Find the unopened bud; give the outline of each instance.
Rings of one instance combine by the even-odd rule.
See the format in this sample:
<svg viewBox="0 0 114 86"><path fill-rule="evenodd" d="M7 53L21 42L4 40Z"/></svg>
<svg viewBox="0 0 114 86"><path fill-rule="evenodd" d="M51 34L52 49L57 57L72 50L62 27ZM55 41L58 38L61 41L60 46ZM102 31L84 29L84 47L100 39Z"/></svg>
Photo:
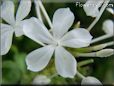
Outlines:
<svg viewBox="0 0 114 86"><path fill-rule="evenodd" d="M92 47L92 50L95 51L100 50L106 47L108 45L106 44L102 44Z"/></svg>
<svg viewBox="0 0 114 86"><path fill-rule="evenodd" d="M105 22L104 20L103 27L103 31L107 34L113 35L114 31L114 22L111 20L106 20Z"/></svg>
<svg viewBox="0 0 114 86"><path fill-rule="evenodd" d="M97 52L96 51L96 56L99 57L106 57L110 56L114 54L114 50L112 49L104 49L102 50L101 50Z"/></svg>
<svg viewBox="0 0 114 86"><path fill-rule="evenodd" d="M111 8L107 8L106 10L110 13L114 15L114 10Z"/></svg>
<svg viewBox="0 0 114 86"><path fill-rule="evenodd" d="M51 82L50 78L46 77L48 76L42 75L38 75L34 78L33 83L33 84L37 84L42 85L49 84Z"/></svg>
<svg viewBox="0 0 114 86"><path fill-rule="evenodd" d="M84 78L81 83L83 85L102 85L102 84L99 80L94 77L89 76L85 78Z"/></svg>

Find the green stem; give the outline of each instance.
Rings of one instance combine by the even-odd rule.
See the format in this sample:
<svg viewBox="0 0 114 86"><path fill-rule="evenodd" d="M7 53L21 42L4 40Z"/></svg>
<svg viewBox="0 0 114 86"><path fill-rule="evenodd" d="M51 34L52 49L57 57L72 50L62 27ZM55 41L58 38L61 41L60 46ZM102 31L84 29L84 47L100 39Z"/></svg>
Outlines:
<svg viewBox="0 0 114 86"><path fill-rule="evenodd" d="M41 14L40 8L37 0L34 0L36 12L37 16L42 23L43 21Z"/></svg>
<svg viewBox="0 0 114 86"><path fill-rule="evenodd" d="M94 62L94 60L92 59L88 59L90 60L85 60L78 63L78 67L80 67Z"/></svg>
<svg viewBox="0 0 114 86"><path fill-rule="evenodd" d="M39 5L47 21L51 29L53 28L51 20L48 15L44 6L43 5L41 0L38 0Z"/></svg>
<svg viewBox="0 0 114 86"><path fill-rule="evenodd" d="M112 37L114 35L107 34L102 36L101 36L92 40L91 44L101 41L108 38Z"/></svg>
<svg viewBox="0 0 114 86"><path fill-rule="evenodd" d="M82 79L84 79L86 77L84 76L79 72L77 70L77 76L81 78Z"/></svg>

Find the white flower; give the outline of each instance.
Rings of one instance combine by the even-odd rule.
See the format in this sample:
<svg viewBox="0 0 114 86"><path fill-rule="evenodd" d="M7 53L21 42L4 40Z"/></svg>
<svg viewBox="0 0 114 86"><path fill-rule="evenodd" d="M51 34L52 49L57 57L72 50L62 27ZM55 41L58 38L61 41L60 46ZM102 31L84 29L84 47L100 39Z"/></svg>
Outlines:
<svg viewBox="0 0 114 86"><path fill-rule="evenodd" d="M105 20L103 24L103 31L107 34L113 35L114 29L114 22L111 20Z"/></svg>
<svg viewBox="0 0 114 86"><path fill-rule="evenodd" d="M38 85L37 84L43 85L48 84L51 82L51 79L44 75L38 75L34 78L33 83L34 84Z"/></svg>
<svg viewBox="0 0 114 86"><path fill-rule="evenodd" d="M71 12L69 8L60 8L62 9L58 9L54 14L53 19L53 23L52 34L48 31L46 27L36 18L31 18L26 21L25 21L23 30L26 36L27 36L38 43L39 41L43 43L48 44L42 48L38 49L37 49L29 54L26 59L26 63L28 67L28 69L35 72L43 70L46 67L50 60L55 50L55 63L56 69L59 75L64 76L62 77L67 77L72 78L75 76L77 69L77 63L74 56L71 55L63 46L75 48L79 48L88 46L90 44L92 37L89 32L85 29L82 28L78 29L73 29L72 31L68 32L69 28L70 28L74 21L74 16L72 12Z"/></svg>
<svg viewBox="0 0 114 86"><path fill-rule="evenodd" d="M28 1L21 0L16 14L16 18L13 16L15 15L14 10L14 4L13 2L9 0L5 0L1 6L0 9L1 7L1 18L9 24L5 24L1 23L0 25L1 25L0 31L1 29L1 43L0 47L1 45L0 55L2 55L6 54L9 50L11 46L12 42L13 33L15 32L15 35L18 37L22 35L23 35L23 28L22 30L23 19L27 16L30 11L31 5L31 1L28 0Z"/></svg>
<svg viewBox="0 0 114 86"><path fill-rule="evenodd" d="M84 85L102 85L102 84L99 80L94 77L89 76L83 79L82 80L81 84Z"/></svg>
<svg viewBox="0 0 114 86"><path fill-rule="evenodd" d="M98 14L99 16L99 7L101 7L102 3L103 5L104 0L86 0L88 1L84 4L83 8L87 16L96 17Z"/></svg>

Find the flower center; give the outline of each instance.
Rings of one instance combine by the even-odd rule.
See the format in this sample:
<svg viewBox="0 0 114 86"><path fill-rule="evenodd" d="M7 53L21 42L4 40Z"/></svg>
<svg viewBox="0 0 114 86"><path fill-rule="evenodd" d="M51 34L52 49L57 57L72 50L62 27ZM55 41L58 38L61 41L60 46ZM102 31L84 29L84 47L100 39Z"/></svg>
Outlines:
<svg viewBox="0 0 114 86"><path fill-rule="evenodd" d="M20 23L18 22L17 21L13 27L15 31L16 36L18 37L23 35L22 27Z"/></svg>
<svg viewBox="0 0 114 86"><path fill-rule="evenodd" d="M60 46L61 45L60 40L55 39L53 44L56 46Z"/></svg>

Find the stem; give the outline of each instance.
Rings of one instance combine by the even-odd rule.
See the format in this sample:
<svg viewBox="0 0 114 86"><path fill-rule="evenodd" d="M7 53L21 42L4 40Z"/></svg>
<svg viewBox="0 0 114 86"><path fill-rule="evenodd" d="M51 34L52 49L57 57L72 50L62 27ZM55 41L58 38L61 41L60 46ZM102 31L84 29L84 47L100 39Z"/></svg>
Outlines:
<svg viewBox="0 0 114 86"><path fill-rule="evenodd" d="M94 51L100 50L109 46L110 46L114 45L114 44L113 40L112 42L109 42L97 45L94 46L89 48L89 50Z"/></svg>
<svg viewBox="0 0 114 86"><path fill-rule="evenodd" d="M77 53L76 52L84 53L88 53L93 51L97 51L105 48L110 46L114 45L114 41L110 41L110 42L100 44L88 47L78 49L74 50L73 48L73 50L69 50L73 55L77 57Z"/></svg>
<svg viewBox="0 0 114 86"><path fill-rule="evenodd" d="M14 45L13 44L11 48L12 50L15 54L18 54L18 50L16 46Z"/></svg>
<svg viewBox="0 0 114 86"><path fill-rule="evenodd" d="M112 37L114 35L107 34L102 36L101 36L92 40L91 44L105 39Z"/></svg>
<svg viewBox="0 0 114 86"><path fill-rule="evenodd" d="M98 21L102 15L102 14L110 1L111 0L105 0L105 1L101 9L99 14L93 22L87 29L89 32L91 30Z"/></svg>
<svg viewBox="0 0 114 86"><path fill-rule="evenodd" d="M80 67L94 62L94 60L92 59L88 59L90 60L85 60L78 63L79 68Z"/></svg>
<svg viewBox="0 0 114 86"><path fill-rule="evenodd" d="M77 56L80 57L108 57L114 54L114 49L103 49L101 50L96 52L88 53L77 53Z"/></svg>
<svg viewBox="0 0 114 86"><path fill-rule="evenodd" d="M40 9L39 5L37 1L38 0L34 0L36 12L37 16L41 22L43 22Z"/></svg>
<svg viewBox="0 0 114 86"><path fill-rule="evenodd" d="M48 15L45 8L44 7L41 0L38 0L39 5L47 21L51 29L53 28L51 21L51 20Z"/></svg>
<svg viewBox="0 0 114 86"><path fill-rule="evenodd" d="M80 73L77 71L77 76L81 78L82 79L84 79L86 77L84 76Z"/></svg>
<svg viewBox="0 0 114 86"><path fill-rule="evenodd" d="M94 53L77 53L77 55L75 56L82 57L96 57L96 52L92 52Z"/></svg>
<svg viewBox="0 0 114 86"><path fill-rule="evenodd" d="M53 75L49 77L51 79L58 75L58 73L57 73L53 74Z"/></svg>

